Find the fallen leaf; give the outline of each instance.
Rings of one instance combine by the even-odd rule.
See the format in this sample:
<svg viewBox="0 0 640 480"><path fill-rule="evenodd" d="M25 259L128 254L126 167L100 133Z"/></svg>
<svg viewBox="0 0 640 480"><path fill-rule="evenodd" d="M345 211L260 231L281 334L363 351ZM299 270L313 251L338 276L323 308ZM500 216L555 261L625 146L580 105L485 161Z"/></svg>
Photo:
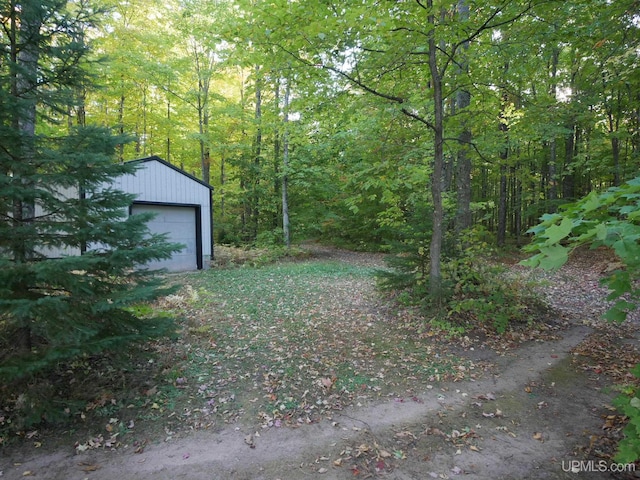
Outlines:
<svg viewBox="0 0 640 480"><path fill-rule="evenodd" d="M540 441L543 441L543 437L542 433L538 432L535 432L533 436L533 439Z"/></svg>
<svg viewBox="0 0 640 480"><path fill-rule="evenodd" d="M477 399L482 400L491 401L495 400L495 398L494 394L490 393L486 393L488 394L481 394L476 397Z"/></svg>
<svg viewBox="0 0 640 480"><path fill-rule="evenodd" d="M85 472L90 472L98 470L101 467L97 464L93 464L81 463L79 464L82 468L81 469Z"/></svg>
<svg viewBox="0 0 640 480"><path fill-rule="evenodd" d="M321 384L324 388L329 389L333 386L334 383L332 379L330 378L323 378L321 379L320 380Z"/></svg>
<svg viewBox="0 0 640 480"><path fill-rule="evenodd" d="M396 433L394 436L398 438L405 438L410 437L414 439L416 439L416 437L412 432L408 431L403 431Z"/></svg>
<svg viewBox="0 0 640 480"><path fill-rule="evenodd" d="M379 452L379 456L382 458L388 458L392 456L388 451L384 450L380 450Z"/></svg>

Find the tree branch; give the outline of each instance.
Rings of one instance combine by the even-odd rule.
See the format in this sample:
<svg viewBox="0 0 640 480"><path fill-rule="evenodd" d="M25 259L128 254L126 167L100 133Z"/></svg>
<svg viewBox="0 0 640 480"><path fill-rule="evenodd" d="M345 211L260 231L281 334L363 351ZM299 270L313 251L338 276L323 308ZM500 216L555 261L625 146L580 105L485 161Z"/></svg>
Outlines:
<svg viewBox="0 0 640 480"><path fill-rule="evenodd" d="M435 125L422 116L410 111L405 107L401 108L402 113L415 120L425 125L432 130L435 130Z"/></svg>

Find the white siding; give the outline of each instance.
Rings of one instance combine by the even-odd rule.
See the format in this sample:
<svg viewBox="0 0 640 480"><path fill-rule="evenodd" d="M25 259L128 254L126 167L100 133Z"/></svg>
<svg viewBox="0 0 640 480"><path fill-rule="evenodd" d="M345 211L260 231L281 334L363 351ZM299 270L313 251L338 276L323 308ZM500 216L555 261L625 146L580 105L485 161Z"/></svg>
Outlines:
<svg viewBox="0 0 640 480"><path fill-rule="evenodd" d="M204 256L211 256L211 230L210 189L204 185L195 181L188 176L167 166L159 161L145 160L139 162L139 167L135 175L125 175L116 179L113 184L114 188L137 195L136 201L172 204L195 205L201 205L202 244Z"/></svg>
<svg viewBox="0 0 640 480"><path fill-rule="evenodd" d="M47 246L37 249L37 252L49 258L59 258L65 256L75 256L80 255L80 248ZM65 199L78 198L79 194L76 187L60 189L56 192L56 194L59 199ZM46 208L39 202L36 202L34 212L36 224L40 216L47 215Z"/></svg>

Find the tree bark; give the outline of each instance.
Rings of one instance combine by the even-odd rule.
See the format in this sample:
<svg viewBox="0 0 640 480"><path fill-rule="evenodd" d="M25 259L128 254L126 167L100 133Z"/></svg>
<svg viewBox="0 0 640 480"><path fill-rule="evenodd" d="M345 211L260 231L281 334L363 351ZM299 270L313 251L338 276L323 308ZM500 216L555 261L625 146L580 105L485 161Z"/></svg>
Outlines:
<svg viewBox="0 0 640 480"><path fill-rule="evenodd" d="M284 243L287 249L289 249L291 245L290 236L289 213L288 196L288 177L289 155L289 112L290 90L291 79L289 77L286 84L284 100L284 116L283 121L284 125L283 140L283 155L282 192L282 220Z"/></svg>
<svg viewBox="0 0 640 480"><path fill-rule="evenodd" d="M41 31L43 20L43 11L39 2L22 2L18 8L16 1L12 0L10 17L11 96L14 103L12 124L18 135L18 158L12 177L22 190L27 191L35 188L30 177L35 170L36 154L35 137L38 84L38 65L40 58ZM13 225L16 230L18 240L13 249L13 260L17 263L32 261L33 256L33 247L29 238L35 215L35 206L33 202L19 199L13 202ZM13 340L18 348L24 351L29 351L32 345L31 318L23 318ZM24 282L17 288L23 298L29 295L30 285Z"/></svg>
<svg viewBox="0 0 640 480"><path fill-rule="evenodd" d="M461 123L462 127L462 131L459 135L459 148L457 158L457 173L456 177L457 207L455 227L458 234L464 230L472 227L471 200L471 175L472 165L469 153L469 148L472 138L472 134L469 128L467 119L463 119ZM464 109L470 106L471 100L471 94L466 88L462 88L457 91L456 97L457 113L465 115ZM468 61L467 57L469 46L469 42L465 41L462 46L461 59L458 63L459 65L459 78L466 82L466 77L468 74ZM469 6L465 0L458 0L458 12L461 21L466 21L469 17Z"/></svg>
<svg viewBox="0 0 640 480"><path fill-rule="evenodd" d="M256 79L255 86L255 115L256 129L254 149L253 169L251 183L251 196L249 217L251 218L251 240L255 240L258 234L259 220L259 195L260 173L262 149L262 75L260 66L255 66Z"/></svg>
<svg viewBox="0 0 640 480"><path fill-rule="evenodd" d="M441 302L442 292L441 255L443 236L443 217L442 190L444 157L443 153L444 129L444 111L442 87L442 80L437 61L437 50L435 34L435 17L433 13L433 1L429 0L428 5L430 9L428 18L431 28L428 38L429 50L429 67L432 79L434 107L434 146L433 173L431 183L431 190L433 205L433 216L432 235L430 251L429 291L433 301Z"/></svg>

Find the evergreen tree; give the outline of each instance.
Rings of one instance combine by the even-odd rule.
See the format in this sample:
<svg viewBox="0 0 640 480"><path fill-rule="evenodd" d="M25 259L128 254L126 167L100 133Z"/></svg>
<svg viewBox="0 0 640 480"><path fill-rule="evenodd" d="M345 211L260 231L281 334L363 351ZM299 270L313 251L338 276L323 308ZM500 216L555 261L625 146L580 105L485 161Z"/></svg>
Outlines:
<svg viewBox="0 0 640 480"><path fill-rule="evenodd" d="M97 12L84 2L68 2L61 0L12 0L0 13L3 22L0 73L0 334L3 344L0 348L0 378L14 380L82 354L99 352L128 342L166 333L171 327L170 321L137 317L131 304L151 299L163 292L158 276L143 268L150 260L168 258L180 245L167 243L163 236L149 234L146 224L148 216L127 216L127 210L134 197L109 187L112 178L135 171L132 165L114 163L116 146L125 141L104 128L67 125L66 111L81 111L78 91L88 88L84 66L89 50L83 38Z"/></svg>

